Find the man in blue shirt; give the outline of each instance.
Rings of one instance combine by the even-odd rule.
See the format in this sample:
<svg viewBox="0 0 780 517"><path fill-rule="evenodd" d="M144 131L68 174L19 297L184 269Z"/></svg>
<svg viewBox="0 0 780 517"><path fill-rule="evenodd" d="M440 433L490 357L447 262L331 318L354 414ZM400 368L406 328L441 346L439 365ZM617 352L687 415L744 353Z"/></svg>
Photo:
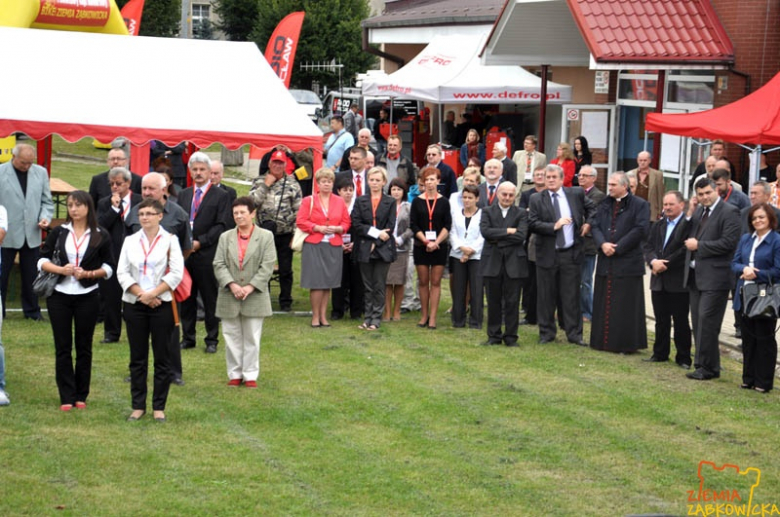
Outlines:
<svg viewBox="0 0 780 517"><path fill-rule="evenodd" d="M353 147L355 143L353 135L348 132L344 129L344 122L342 117L338 115L331 118L330 125L332 133L324 147L324 151L327 155L326 160L326 166L335 170L340 166L340 163L346 149Z"/></svg>

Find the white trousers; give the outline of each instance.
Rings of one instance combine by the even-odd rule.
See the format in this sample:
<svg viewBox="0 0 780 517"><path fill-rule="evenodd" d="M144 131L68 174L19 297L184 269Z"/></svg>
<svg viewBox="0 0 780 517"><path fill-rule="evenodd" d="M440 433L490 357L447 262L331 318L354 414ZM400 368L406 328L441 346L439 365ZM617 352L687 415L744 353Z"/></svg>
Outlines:
<svg viewBox="0 0 780 517"><path fill-rule="evenodd" d="M263 322L264 318L240 316L236 318L222 318L222 331L225 341L227 372L229 379L242 379L246 381L256 381L259 375L259 356Z"/></svg>

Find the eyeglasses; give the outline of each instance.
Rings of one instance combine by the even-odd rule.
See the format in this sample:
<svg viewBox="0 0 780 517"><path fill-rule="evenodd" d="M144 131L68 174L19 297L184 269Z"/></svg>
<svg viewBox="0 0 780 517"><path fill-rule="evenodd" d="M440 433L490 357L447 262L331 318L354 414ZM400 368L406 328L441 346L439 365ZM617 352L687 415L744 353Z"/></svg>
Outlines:
<svg viewBox="0 0 780 517"><path fill-rule="evenodd" d="M127 183L124 181L110 181L109 184L111 186L121 186Z"/></svg>
<svg viewBox="0 0 780 517"><path fill-rule="evenodd" d="M160 213L156 212L151 212L146 211L142 212L139 212L138 214L139 218L144 217L152 217L160 215Z"/></svg>
<svg viewBox="0 0 780 517"><path fill-rule="evenodd" d="M427 153L426 156L438 156L438 153Z"/></svg>
<svg viewBox="0 0 780 517"><path fill-rule="evenodd" d="M118 162L125 161L128 159L124 157L109 157L108 160L110 162Z"/></svg>

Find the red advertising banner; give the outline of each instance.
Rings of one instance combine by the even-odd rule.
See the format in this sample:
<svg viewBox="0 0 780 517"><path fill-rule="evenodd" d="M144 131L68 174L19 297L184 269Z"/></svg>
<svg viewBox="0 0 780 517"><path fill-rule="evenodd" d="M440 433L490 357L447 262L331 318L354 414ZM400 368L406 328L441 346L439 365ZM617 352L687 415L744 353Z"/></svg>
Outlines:
<svg viewBox="0 0 780 517"><path fill-rule="evenodd" d="M130 0L121 10L122 17L128 29L129 35L134 36L139 34L143 9L145 0Z"/></svg>
<svg viewBox="0 0 780 517"><path fill-rule="evenodd" d="M109 18L111 4L110 0L40 0L40 10L34 23L42 24L86 26L99 27L105 26Z"/></svg>
<svg viewBox="0 0 780 517"><path fill-rule="evenodd" d="M280 21L268 42L265 53L265 57L274 71L284 82L285 86L289 88L293 65L305 12L300 12L293 12Z"/></svg>

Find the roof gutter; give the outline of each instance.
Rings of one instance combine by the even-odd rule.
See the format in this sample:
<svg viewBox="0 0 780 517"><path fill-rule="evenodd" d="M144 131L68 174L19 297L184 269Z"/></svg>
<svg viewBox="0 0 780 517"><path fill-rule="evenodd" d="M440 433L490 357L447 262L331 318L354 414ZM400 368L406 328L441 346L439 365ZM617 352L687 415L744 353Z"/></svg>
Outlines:
<svg viewBox="0 0 780 517"><path fill-rule="evenodd" d="M362 50L368 53L393 62L397 64L399 68L403 67L406 63L404 59L398 56L381 51L371 46L369 42L368 31L368 27L362 27Z"/></svg>

